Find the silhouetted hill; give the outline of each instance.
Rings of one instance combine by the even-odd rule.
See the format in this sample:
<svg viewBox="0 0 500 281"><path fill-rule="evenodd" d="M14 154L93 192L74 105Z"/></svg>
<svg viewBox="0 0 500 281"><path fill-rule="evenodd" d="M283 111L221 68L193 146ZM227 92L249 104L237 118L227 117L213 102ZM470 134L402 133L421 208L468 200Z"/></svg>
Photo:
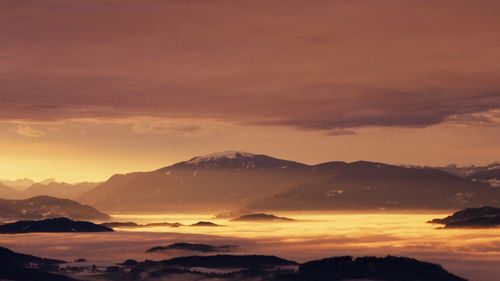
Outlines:
<svg viewBox="0 0 500 281"><path fill-rule="evenodd" d="M285 210L330 210L353 209L455 209L480 205L500 203L500 190L491 188L488 184L457 176L438 169L428 168L413 168L361 161L351 163L333 162L311 165L243 152L230 151L202 156L154 171L113 176L107 181L81 196L77 199L103 210L120 211L209 211L217 212L234 210L247 206L246 211Z"/></svg>
<svg viewBox="0 0 500 281"><path fill-rule="evenodd" d="M241 216L238 218L231 220L234 221L248 221L252 222L252 221L256 222L263 221L267 222L278 221L286 221L284 222L294 221L293 219L284 217L279 217L269 214L260 213L256 214L249 214Z"/></svg>
<svg viewBox="0 0 500 281"><path fill-rule="evenodd" d="M0 279L3 280L26 281L70 281L75 279L60 275L51 273L49 271L55 270L59 264L63 263L63 261L42 258L34 256L17 253L6 248L0 247Z"/></svg>
<svg viewBox="0 0 500 281"><path fill-rule="evenodd" d="M18 222L0 225L0 233L7 234L23 233L44 232L109 232L113 231L112 229L99 225L90 222L82 221L75 221L65 218L55 218L38 221L18 221Z"/></svg>
<svg viewBox="0 0 500 281"><path fill-rule="evenodd" d="M485 206L486 207L474 208L470 208L463 210L457 212L443 219L434 219L429 223L443 224L447 228L477 228L492 227L496 227L500 226L500 208L497 208Z"/></svg>
<svg viewBox="0 0 500 281"><path fill-rule="evenodd" d="M237 246L229 245L216 246L205 244L182 243L175 243L165 246L157 246L149 249L145 252L151 253L158 252L162 252L172 250L180 250L200 252L208 253L211 252L229 252L237 248Z"/></svg>
<svg viewBox="0 0 500 281"><path fill-rule="evenodd" d="M183 226L182 224L175 222L177 223L171 223L163 222L157 223L139 224L132 222L107 222L105 223L101 223L100 225L111 228L130 228L151 227L160 227L158 226L165 227L178 227Z"/></svg>
<svg viewBox="0 0 500 281"><path fill-rule="evenodd" d="M211 222L205 221L199 221L199 222L192 224L189 226L196 227L220 227L223 225L219 225Z"/></svg>
<svg viewBox="0 0 500 281"><path fill-rule="evenodd" d="M296 275L289 280L312 281L364 280L399 281L428 281L465 281L466 279L461 278L450 273L443 269L440 265L424 262L409 258L388 256L384 258L372 257L363 257L355 259L346 255L345 257L337 257L308 262L301 265Z"/></svg>
<svg viewBox="0 0 500 281"><path fill-rule="evenodd" d="M281 266L295 265L298 263L273 256L253 255L215 255L213 256L196 256L180 257L157 262L149 262L141 263L132 269L132 274L137 276L146 272L156 271L161 272L162 269L167 268L181 267L182 268L194 268L198 267L209 268L223 268L252 269L267 268Z"/></svg>
<svg viewBox="0 0 500 281"><path fill-rule="evenodd" d="M52 266L64 263L64 261L59 260L42 258L38 257L14 252L4 247L0 247L0 264L7 263L14 264L20 266L25 266L29 264L37 264L42 267Z"/></svg>
<svg viewBox="0 0 500 281"><path fill-rule="evenodd" d="M35 220L59 217L66 217L79 220L104 220L109 219L109 216L96 210L93 207L82 205L74 201L67 199L62 199L46 196L39 196L23 200L10 200L0 199L0 219L5 221L20 220Z"/></svg>
<svg viewBox="0 0 500 281"><path fill-rule="evenodd" d="M130 227L131 228L140 227L141 225L134 222L106 222L99 225L110 228L126 228Z"/></svg>

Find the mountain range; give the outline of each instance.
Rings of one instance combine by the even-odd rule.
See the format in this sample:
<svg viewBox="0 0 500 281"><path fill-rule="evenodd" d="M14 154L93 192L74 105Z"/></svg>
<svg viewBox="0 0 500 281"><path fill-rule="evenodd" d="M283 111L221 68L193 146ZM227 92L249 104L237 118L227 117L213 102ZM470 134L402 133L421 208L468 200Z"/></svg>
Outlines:
<svg viewBox="0 0 500 281"><path fill-rule="evenodd" d="M9 199L25 199L42 195L50 196L67 199L73 199L90 190L97 186L100 183L90 182L86 182L71 184L62 182L58 182L52 179L49 179L42 182L35 182L27 178L15 180L16 181L2 180L0 182L0 198Z"/></svg>
<svg viewBox="0 0 500 281"><path fill-rule="evenodd" d="M75 199L104 211L124 212L131 211L220 211L309 210L384 209L459 209L467 207L486 205L498 205L500 201L500 189L489 183L490 178L477 180L474 173L461 175L437 168L421 167L407 167L363 161L349 163L337 161L311 165L275 158L269 156L236 151L229 151L201 156L152 171L116 175Z"/></svg>

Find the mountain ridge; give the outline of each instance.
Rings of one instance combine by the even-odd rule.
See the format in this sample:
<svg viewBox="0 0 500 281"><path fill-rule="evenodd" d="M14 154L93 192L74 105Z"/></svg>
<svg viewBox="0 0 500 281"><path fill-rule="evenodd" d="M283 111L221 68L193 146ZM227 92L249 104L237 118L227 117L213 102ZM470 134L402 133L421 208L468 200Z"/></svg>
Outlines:
<svg viewBox="0 0 500 281"><path fill-rule="evenodd" d="M405 167L376 162L362 161L347 162L333 161L310 165L260 154L237 151L228 151L196 157L148 172L138 172L116 175L76 199L103 210L123 212L132 210L145 211L213 211L218 212L243 208L247 211L284 210L304 209L308 210L374 209L458 209L478 204L497 204L500 199L499 190L491 188L488 184L461 177L439 169L424 167Z"/></svg>

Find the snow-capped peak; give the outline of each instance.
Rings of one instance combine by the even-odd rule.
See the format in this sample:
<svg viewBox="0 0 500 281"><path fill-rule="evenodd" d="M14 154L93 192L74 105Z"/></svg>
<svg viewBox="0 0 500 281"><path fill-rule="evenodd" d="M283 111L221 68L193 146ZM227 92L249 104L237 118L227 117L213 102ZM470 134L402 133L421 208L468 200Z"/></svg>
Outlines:
<svg viewBox="0 0 500 281"><path fill-rule="evenodd" d="M193 158L186 163L191 164L198 164L204 162L212 161L222 159L228 159L247 158L251 158L255 156L256 155L247 152L237 151L232 150L230 151L218 152L202 156L198 156Z"/></svg>

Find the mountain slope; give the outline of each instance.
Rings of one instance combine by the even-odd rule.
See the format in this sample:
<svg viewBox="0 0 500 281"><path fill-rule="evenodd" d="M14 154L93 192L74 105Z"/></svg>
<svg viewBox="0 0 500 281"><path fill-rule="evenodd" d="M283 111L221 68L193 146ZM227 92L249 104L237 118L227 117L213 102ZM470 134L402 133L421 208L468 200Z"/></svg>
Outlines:
<svg viewBox="0 0 500 281"><path fill-rule="evenodd" d="M49 272L57 270L59 264L64 263L64 261L43 258L14 252L6 248L0 247L0 280L20 280L27 281L31 280L44 281L76 281L76 280L68 277Z"/></svg>

